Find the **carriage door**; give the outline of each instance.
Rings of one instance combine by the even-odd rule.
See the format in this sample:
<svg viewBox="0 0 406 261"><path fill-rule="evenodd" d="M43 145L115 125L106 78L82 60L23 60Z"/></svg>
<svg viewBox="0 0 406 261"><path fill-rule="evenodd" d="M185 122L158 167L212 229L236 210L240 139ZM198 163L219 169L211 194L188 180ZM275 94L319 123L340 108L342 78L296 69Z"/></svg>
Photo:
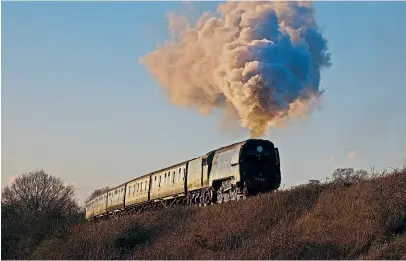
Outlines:
<svg viewBox="0 0 406 261"><path fill-rule="evenodd" d="M209 186L209 177L211 169L210 170L211 166L208 163L208 158L203 158L202 161L202 166L203 164L202 171L202 185L206 187L207 186Z"/></svg>
<svg viewBox="0 0 406 261"><path fill-rule="evenodd" d="M202 158L201 163L202 166L201 171L201 185L205 186L206 185L207 175L207 171L208 171L206 158Z"/></svg>

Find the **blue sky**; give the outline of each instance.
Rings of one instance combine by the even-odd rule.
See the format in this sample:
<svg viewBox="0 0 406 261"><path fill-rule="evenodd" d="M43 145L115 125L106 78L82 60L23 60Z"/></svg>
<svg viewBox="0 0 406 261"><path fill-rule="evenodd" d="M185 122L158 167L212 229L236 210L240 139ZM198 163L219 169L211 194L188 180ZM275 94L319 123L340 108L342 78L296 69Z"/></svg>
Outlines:
<svg viewBox="0 0 406 261"><path fill-rule="evenodd" d="M83 200L95 189L107 185L113 186L143 174L205 153L211 149L248 138L248 131L240 129L220 130L218 115L203 116L194 111L172 106L155 80L139 62L140 58L169 38L166 15L168 11L190 11L189 6L179 2L142 2L100 3L70 2L60 3L42 2L2 2L2 187L19 174L41 168L76 186L78 199ZM327 40L332 57L332 67L322 72L321 88L325 90L321 105L313 114L282 129L276 129L264 138L272 140L280 149L284 184L290 186L316 179L330 177L334 168L343 167L366 168L373 166L377 169L400 166L406 161L406 89L403 77L406 70L406 44L405 23L406 2L315 2L316 18ZM193 16L199 16L203 11L216 9L218 3L212 2L193 3Z"/></svg>

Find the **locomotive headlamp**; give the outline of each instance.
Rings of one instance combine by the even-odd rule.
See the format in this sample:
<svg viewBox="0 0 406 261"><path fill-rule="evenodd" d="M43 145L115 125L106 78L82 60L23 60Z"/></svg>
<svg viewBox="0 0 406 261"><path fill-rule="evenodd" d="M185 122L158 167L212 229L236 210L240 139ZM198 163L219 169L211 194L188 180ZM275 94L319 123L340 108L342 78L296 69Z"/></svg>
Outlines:
<svg viewBox="0 0 406 261"><path fill-rule="evenodd" d="M257 148L257 152L259 152L259 153L263 151L263 147L262 146L258 146Z"/></svg>

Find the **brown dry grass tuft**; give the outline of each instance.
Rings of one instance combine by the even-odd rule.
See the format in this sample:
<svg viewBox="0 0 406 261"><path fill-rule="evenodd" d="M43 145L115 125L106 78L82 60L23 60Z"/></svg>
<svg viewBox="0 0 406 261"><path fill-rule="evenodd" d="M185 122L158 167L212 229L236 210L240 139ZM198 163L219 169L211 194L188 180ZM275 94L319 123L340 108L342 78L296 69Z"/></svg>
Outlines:
<svg viewBox="0 0 406 261"><path fill-rule="evenodd" d="M33 255L32 259L406 259L406 169L384 176L362 181L352 185L338 184L305 185L285 191L266 194L240 202L235 202L203 208L192 208L176 207L153 213L148 213L90 224L75 225L67 236L46 241Z"/></svg>

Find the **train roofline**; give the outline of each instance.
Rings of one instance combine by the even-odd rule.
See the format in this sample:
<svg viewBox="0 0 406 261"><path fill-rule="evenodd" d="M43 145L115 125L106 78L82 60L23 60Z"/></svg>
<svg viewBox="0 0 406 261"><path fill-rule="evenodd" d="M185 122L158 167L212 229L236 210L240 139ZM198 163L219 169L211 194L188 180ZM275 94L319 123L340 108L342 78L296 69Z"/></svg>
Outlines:
<svg viewBox="0 0 406 261"><path fill-rule="evenodd" d="M132 179L116 186L110 189L106 192L98 196L92 200L87 203L89 204L91 203L100 197L120 187L125 186L129 183L136 180L151 176L152 175L159 172L178 166L182 165L190 161L200 158L201 156L199 156L173 165L154 171L148 173L138 177ZM270 143L272 144L274 143L269 140L265 139L248 139L241 141L225 146L212 150L207 153L202 156L204 157L206 157L212 153L221 152L239 145L242 145L246 143L251 140L265 141Z"/></svg>

